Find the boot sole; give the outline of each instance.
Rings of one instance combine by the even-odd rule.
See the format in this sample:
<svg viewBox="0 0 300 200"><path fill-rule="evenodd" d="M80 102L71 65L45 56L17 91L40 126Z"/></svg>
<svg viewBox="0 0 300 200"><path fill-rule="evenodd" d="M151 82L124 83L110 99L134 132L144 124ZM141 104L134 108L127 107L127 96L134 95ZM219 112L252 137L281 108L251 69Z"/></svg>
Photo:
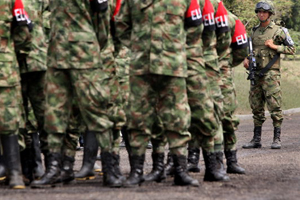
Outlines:
<svg viewBox="0 0 300 200"><path fill-rule="evenodd" d="M261 146L248 147L244 147L244 146L241 148L248 149L261 148L262 146L260 145Z"/></svg>
<svg viewBox="0 0 300 200"><path fill-rule="evenodd" d="M63 183L57 183L53 184L41 185L31 185L31 188L36 189L50 188L57 187L62 187L63 185Z"/></svg>
<svg viewBox="0 0 300 200"><path fill-rule="evenodd" d="M95 176L88 176L90 177L76 178L74 179L82 181L87 180L91 180L95 179Z"/></svg>
<svg viewBox="0 0 300 200"><path fill-rule="evenodd" d="M0 181L2 181L6 179L6 177L0 177Z"/></svg>
<svg viewBox="0 0 300 200"><path fill-rule="evenodd" d="M11 189L23 189L27 188L23 185L19 185L15 186L12 186Z"/></svg>

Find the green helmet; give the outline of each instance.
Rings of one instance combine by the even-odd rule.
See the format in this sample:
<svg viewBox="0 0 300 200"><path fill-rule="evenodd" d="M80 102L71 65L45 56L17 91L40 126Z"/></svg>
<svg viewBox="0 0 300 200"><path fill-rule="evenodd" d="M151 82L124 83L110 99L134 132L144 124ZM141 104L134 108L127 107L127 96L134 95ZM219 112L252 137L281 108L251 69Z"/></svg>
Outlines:
<svg viewBox="0 0 300 200"><path fill-rule="evenodd" d="M267 11L274 15L275 13L275 9L273 4L272 1L268 0L262 0L256 4L255 10L256 14L258 11Z"/></svg>

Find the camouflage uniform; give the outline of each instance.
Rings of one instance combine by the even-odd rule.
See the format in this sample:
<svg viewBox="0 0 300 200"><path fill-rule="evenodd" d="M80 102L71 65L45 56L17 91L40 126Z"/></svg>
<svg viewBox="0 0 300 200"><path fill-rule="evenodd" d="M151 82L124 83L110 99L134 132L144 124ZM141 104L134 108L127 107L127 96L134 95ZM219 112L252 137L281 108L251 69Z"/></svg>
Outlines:
<svg viewBox="0 0 300 200"><path fill-rule="evenodd" d="M237 102L235 88L233 80L233 71L232 67L234 67L242 62L247 55L247 45L248 43L245 28L241 22L237 17L228 11L228 22L230 30L217 35L217 50L219 57L219 61L221 68L222 81L221 90L224 97L224 116L222 120L224 140L224 149L225 155L227 162L227 173L233 173L244 174L246 171L237 164L236 147L237 138L235 132L239 123L239 119L234 115L234 112L237 107ZM237 42L237 38L239 39Z"/></svg>
<svg viewBox="0 0 300 200"><path fill-rule="evenodd" d="M290 37L287 29L276 25L270 18L275 12L274 7L272 2L268 0L262 0L256 4L255 11L261 23L252 29L251 37L253 42L253 53L256 60L257 66L255 73L254 81L251 80L252 83L250 87L249 100L253 115L254 123L254 135L252 140L243 146L243 148L261 148L261 137L262 125L266 119L264 112L265 103L266 104L273 120L274 132L273 142L271 146L272 149L281 149L281 143L280 137L281 131L281 125L283 120L282 109L281 111L282 97L280 84L280 54L294 54L295 50L294 43ZM271 63L270 68L266 70L266 66Z"/></svg>
<svg viewBox="0 0 300 200"><path fill-rule="evenodd" d="M264 106L267 102L267 106L273 120L273 127L280 127L282 123L283 119L281 107L281 102L280 73L280 59L278 59L268 72L261 78L257 74L256 79L256 85L250 87L249 101L252 109L254 122L254 126L261 126L266 119L264 113ZM258 71L260 70L268 64L272 57L278 53L284 54L288 54L293 55L295 52L295 48L292 46L285 46L283 43L286 37L286 36L282 29L273 22L271 22L267 28L260 27L256 28L251 35L253 42L253 47L256 54L257 61L258 67ZM268 49L268 47L264 46L264 41L269 38L273 39L276 45L279 45L279 49L276 51ZM270 57L265 55L266 50L270 52Z"/></svg>
<svg viewBox="0 0 300 200"><path fill-rule="evenodd" d="M209 82L208 86L210 95L213 99L215 112L214 112L217 119L220 123L216 131L214 140L214 147L215 151L222 151L223 135L223 130L221 122L224 114L223 111L223 96L220 87L222 85L222 81L220 71L220 66L218 60L218 54L216 49L217 41L217 35L216 37L217 32L215 20L215 16L218 9L219 0L200 0L203 11L204 31L202 36L203 44L204 55L206 74L208 78Z"/></svg>
<svg viewBox="0 0 300 200"><path fill-rule="evenodd" d="M145 154L146 146L151 136L153 126L157 120L161 120L164 133L167 137L171 153L177 158L182 156L185 157L185 145L190 139L190 133L187 131L190 124L190 110L187 97L186 89L187 65L196 65L201 64L197 61L202 58L197 46L199 40L189 40L189 36L200 34L201 30L199 26L190 28L188 21L201 23L199 6L197 1L184 0L178 1L165 0L161 1L154 0L138 1L127 0L121 7L120 15L116 16L117 30L117 34L123 43L131 49L130 74L130 90L128 124L130 145L131 147L131 174L125 185L138 184L141 180L133 180L135 172L140 177ZM194 13L186 17L192 10ZM199 7L189 7L197 4ZM186 33L185 28L189 29Z"/></svg>
<svg viewBox="0 0 300 200"><path fill-rule="evenodd" d="M62 1L50 0L50 10L51 14L50 19L51 29L49 46L48 51L48 67L46 75L46 85L45 89L46 93L45 130L48 134L48 140L50 153L48 157L49 161L47 172L40 181L33 182L32 187L41 187L54 184L59 180L68 182L74 179L73 168L74 158L64 155L63 146L63 141L69 121L72 106L74 98L77 101L81 116L87 128L87 134L91 133L99 135L98 140L101 149L104 178L103 184L111 186L120 186L121 182L114 176L113 171L111 155L111 130L113 126L107 111L108 105L111 100L111 91L109 85L111 75L109 69L105 69L99 52L101 47L105 45L108 35L104 34L106 25L104 21L100 19L102 12L107 12L107 1L72 0ZM63 161L63 166L61 166L62 154L64 156ZM62 174L59 173L63 169Z"/></svg>
<svg viewBox="0 0 300 200"><path fill-rule="evenodd" d="M20 106L18 97L21 97L19 71L16 60L14 45L15 45L16 49L21 48L25 46L29 47L31 42L31 36L29 32L29 26L32 25L27 13L25 12L23 4L21 0L4 0L0 2L0 33L1 31L0 40L0 97L1 101L0 116L0 126L1 148L3 149L4 159L6 162L7 173L10 187L16 189L21 189L25 188L21 175L19 150L18 139L18 132L20 119L21 115Z"/></svg>

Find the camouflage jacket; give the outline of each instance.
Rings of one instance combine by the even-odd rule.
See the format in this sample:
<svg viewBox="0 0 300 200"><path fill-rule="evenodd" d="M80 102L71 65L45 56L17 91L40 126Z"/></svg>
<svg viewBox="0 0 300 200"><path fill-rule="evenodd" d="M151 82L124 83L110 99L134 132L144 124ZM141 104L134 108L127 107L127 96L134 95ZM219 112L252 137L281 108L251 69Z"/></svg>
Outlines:
<svg viewBox="0 0 300 200"><path fill-rule="evenodd" d="M23 0L24 6L28 13L29 17L33 22L34 26L31 32L32 36L32 42L31 47L29 52L21 48L17 55L22 53L21 58L25 53L26 61L27 66L20 66L21 73L31 72L36 71L46 71L47 67L46 65L47 55L47 50L48 46L47 41L48 40L47 31L50 27L49 20L49 16L50 14L48 4L49 4L48 0Z"/></svg>
<svg viewBox="0 0 300 200"><path fill-rule="evenodd" d="M14 43L17 48L21 48L24 46L30 46L31 41L31 37L28 26L29 19L25 12L22 1L20 0L1 0L0 3L0 65L0 87L13 86L19 84L20 79L18 66L16 60Z"/></svg>
<svg viewBox="0 0 300 200"><path fill-rule="evenodd" d="M284 32L282 28L271 21L269 25L266 27L260 27L259 25L253 28L253 30L251 36L253 43L253 48L256 59L258 65L258 69L263 68L270 62L275 55L279 53L286 54L294 54L295 52L295 47L292 45L289 46L284 44L284 42L287 36ZM269 39L273 39L275 45L279 45L277 51L265 46L265 41ZM280 67L280 60L279 58L271 68L274 69L279 69Z"/></svg>
<svg viewBox="0 0 300 200"><path fill-rule="evenodd" d="M48 67L52 67L60 69L78 69L99 68L103 68L100 53L100 45L104 44L107 39L107 33L103 34L96 34L107 31L103 28L106 22L102 21L92 9L91 3L97 0L67 0L61 1L55 0L51 0L49 5L51 14L50 17L50 24L51 28L48 52ZM100 11L103 12L107 12L107 9Z"/></svg>
<svg viewBox="0 0 300 200"><path fill-rule="evenodd" d="M219 0L200 0L200 4L202 9L204 28L204 30L202 36L203 44L204 58L206 63L206 67L209 67L216 71L219 71L220 65L219 67L218 58L218 54L216 49L217 41L216 33L215 14L216 13L218 6Z"/></svg>
<svg viewBox="0 0 300 200"><path fill-rule="evenodd" d="M182 77L186 77L188 65L192 65L199 66L202 59L201 54L199 40L194 38L201 34L201 26L202 20L199 5L197 0L146 0L142 1L130 0L125 0L122 5L119 14L115 17L116 27L116 35L121 41L125 45L131 49L130 74L138 75L145 74L155 74Z"/></svg>

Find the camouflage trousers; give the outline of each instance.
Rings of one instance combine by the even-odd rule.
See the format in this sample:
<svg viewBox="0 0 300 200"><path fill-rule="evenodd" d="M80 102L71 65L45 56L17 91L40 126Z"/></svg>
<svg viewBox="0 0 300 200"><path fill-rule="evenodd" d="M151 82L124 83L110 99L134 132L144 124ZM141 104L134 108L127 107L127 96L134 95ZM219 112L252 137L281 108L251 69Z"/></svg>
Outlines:
<svg viewBox="0 0 300 200"><path fill-rule="evenodd" d="M208 87L209 81L207 77L204 68L202 74L199 70L196 74L189 70L189 75L187 79L187 90L188 100L191 110L191 125L189 130L192 135L192 139L189 143L189 148L199 148L199 145L208 152L214 152L214 139L219 132L220 135L219 129L221 122L219 117L215 111L214 101L210 95L210 92Z"/></svg>
<svg viewBox="0 0 300 200"><path fill-rule="evenodd" d="M20 89L21 89L19 85L15 86L7 87L0 87L0 106L1 104L0 111L0 134L10 135L13 134L17 134L18 132L20 120L21 120L20 99L15 97L21 97L21 93Z"/></svg>
<svg viewBox="0 0 300 200"><path fill-rule="evenodd" d="M254 126L262 126L262 125L266 119L264 112L264 108L266 103L272 119L274 127L280 127L283 120L283 116L281 107L282 101L282 96L280 84L281 76L279 70L270 70L261 78L256 75L255 78L255 85L250 87L249 98L249 102L252 110L254 122Z"/></svg>
<svg viewBox="0 0 300 200"><path fill-rule="evenodd" d="M173 154L182 155L186 155L186 150L185 146L190 139L190 133L187 131L190 124L190 110L187 97L186 88L186 82L185 78L175 77L161 75L147 74L149 75L130 76L130 87L129 110L128 120L129 140L132 152L135 155L141 155L145 153L147 144L151 137L152 132L152 128L158 120L160 120L171 151Z"/></svg>
<svg viewBox="0 0 300 200"><path fill-rule="evenodd" d="M109 80L105 74L101 69L62 69L48 68L46 75L46 85L45 90L46 98L45 121L44 129L48 134L48 143L50 152L61 152L64 138L69 122L72 110L73 100L76 100L80 111L80 114L88 131L92 131L102 136L99 144L103 151L111 151L111 134L109 130L113 127L113 123L109 118L107 111L108 104L110 101L110 95Z"/></svg>
<svg viewBox="0 0 300 200"><path fill-rule="evenodd" d="M237 138L235 132L236 131L239 124L239 120L234 114L238 104L237 100L236 95L235 87L233 79L233 71L231 67L227 66L222 66L221 69L222 79L223 85L221 85L221 90L224 97L224 117L222 121L224 137L224 146L225 150L235 150L236 148Z"/></svg>
<svg viewBox="0 0 300 200"><path fill-rule="evenodd" d="M214 104L215 112L221 122L224 116L223 99L224 98L222 94L220 86L224 83L222 83L220 68L217 72L216 69L218 68L214 67L219 65L217 60L213 60L205 62L206 73L209 80L209 92L214 102ZM220 123L218 129L217 133L216 133L214 141L215 151L223 151L223 130L222 123Z"/></svg>

